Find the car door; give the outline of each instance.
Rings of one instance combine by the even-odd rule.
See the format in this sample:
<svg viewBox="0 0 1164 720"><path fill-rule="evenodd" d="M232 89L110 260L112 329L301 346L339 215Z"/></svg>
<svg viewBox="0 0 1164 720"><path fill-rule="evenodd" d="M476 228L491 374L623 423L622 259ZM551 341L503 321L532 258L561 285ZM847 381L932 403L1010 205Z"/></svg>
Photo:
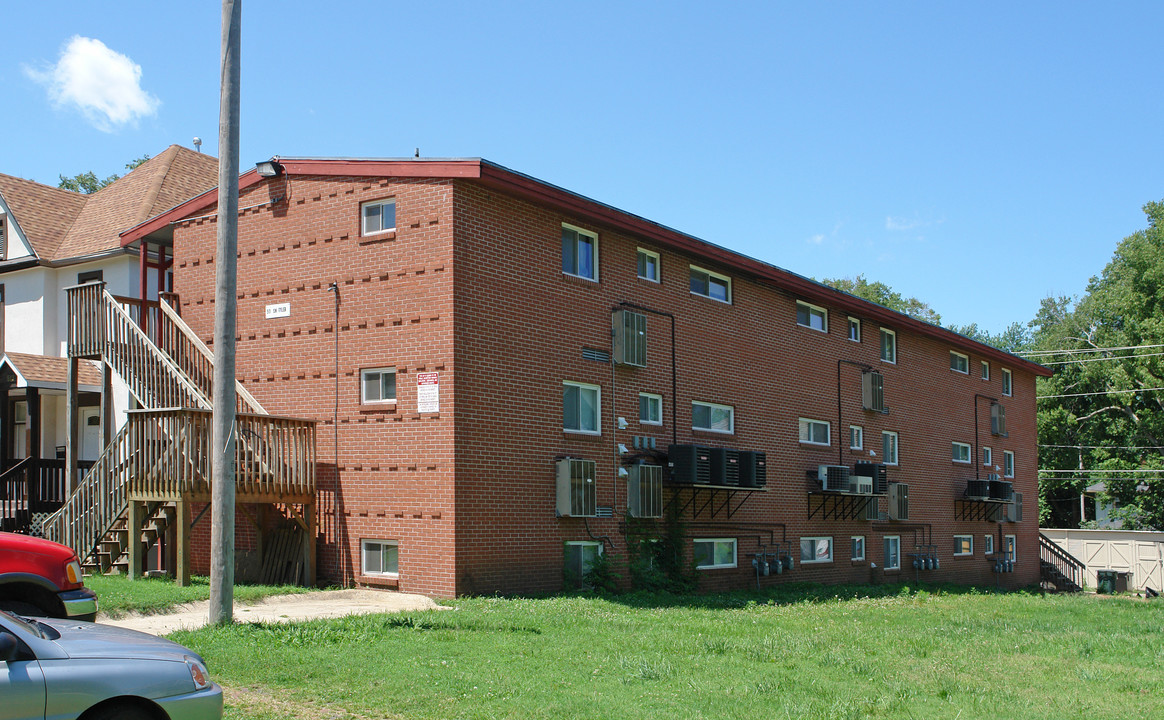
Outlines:
<svg viewBox="0 0 1164 720"><path fill-rule="evenodd" d="M0 626L0 634L14 641L22 649L16 659L6 662L0 659L0 713L3 717L15 720L38 719L43 720L46 706L46 691L44 678L40 667L27 648L15 635ZM4 639L0 639L0 644L4 643Z"/></svg>

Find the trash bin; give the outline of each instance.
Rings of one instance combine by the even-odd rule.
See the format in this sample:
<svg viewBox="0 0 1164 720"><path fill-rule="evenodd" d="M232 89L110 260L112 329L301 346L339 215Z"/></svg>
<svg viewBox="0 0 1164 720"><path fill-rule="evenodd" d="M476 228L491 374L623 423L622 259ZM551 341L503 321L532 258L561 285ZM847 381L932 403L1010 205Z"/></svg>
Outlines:
<svg viewBox="0 0 1164 720"><path fill-rule="evenodd" d="M1110 594L1114 593L1116 588L1117 574L1115 571L1101 570L1097 572L1097 593L1102 594Z"/></svg>
<svg viewBox="0 0 1164 720"><path fill-rule="evenodd" d="M1128 592L1129 588L1129 578L1131 573L1127 571L1117 571L1115 574L1115 592Z"/></svg>

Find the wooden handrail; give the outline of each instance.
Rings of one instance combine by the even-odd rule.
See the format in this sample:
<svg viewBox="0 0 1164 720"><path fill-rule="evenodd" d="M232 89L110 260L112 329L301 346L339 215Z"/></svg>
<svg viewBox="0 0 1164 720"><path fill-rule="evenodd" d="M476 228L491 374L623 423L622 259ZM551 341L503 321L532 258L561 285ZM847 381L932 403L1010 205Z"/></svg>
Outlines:
<svg viewBox="0 0 1164 720"><path fill-rule="evenodd" d="M1082 586L1082 573L1087 568L1085 564L1060 547L1044 534L1040 532L1040 559L1055 566L1061 573L1077 586Z"/></svg>

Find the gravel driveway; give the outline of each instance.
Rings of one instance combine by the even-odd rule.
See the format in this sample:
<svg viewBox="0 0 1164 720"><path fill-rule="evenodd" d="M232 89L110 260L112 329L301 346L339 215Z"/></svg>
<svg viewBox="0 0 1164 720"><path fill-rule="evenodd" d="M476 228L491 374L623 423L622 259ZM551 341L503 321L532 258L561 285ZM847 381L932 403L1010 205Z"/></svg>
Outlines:
<svg viewBox="0 0 1164 720"><path fill-rule="evenodd" d="M271 596L253 604L235 604L233 616L236 622L284 622L351 615L442 609L433 600L425 596L388 591L360 589L347 589L288 595ZM158 635L162 635L181 629L194 629L207 624L209 615L209 601L201 601L178 606L171 613L147 615L131 614L115 619L99 615L97 619L99 623L132 629Z"/></svg>

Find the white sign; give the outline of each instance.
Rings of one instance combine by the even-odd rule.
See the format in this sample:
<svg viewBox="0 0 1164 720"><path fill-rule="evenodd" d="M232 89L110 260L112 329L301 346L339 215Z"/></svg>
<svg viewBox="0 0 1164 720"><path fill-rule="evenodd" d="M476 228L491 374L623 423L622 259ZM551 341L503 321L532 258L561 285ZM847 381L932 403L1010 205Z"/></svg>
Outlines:
<svg viewBox="0 0 1164 720"><path fill-rule="evenodd" d="M290 317L290 303L278 303L278 304L265 305L265 313L266 319L270 319L286 317Z"/></svg>
<svg viewBox="0 0 1164 720"><path fill-rule="evenodd" d="M434 413L439 412L439 373L433 372L417 373L417 400L419 413Z"/></svg>

